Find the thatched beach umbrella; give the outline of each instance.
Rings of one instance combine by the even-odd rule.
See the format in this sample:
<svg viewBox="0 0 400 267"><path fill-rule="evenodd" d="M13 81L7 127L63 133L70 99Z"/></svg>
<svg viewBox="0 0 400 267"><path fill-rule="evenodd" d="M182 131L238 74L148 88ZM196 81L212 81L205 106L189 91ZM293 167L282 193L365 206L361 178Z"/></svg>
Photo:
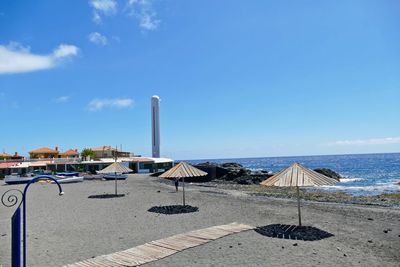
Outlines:
<svg viewBox="0 0 400 267"><path fill-rule="evenodd" d="M199 177L208 175L208 173L201 170L190 165L190 164L183 162L181 162L169 170L159 176L159 177L169 179L182 179L183 185L183 204L185 207L185 184L184 179L186 178L195 177Z"/></svg>
<svg viewBox="0 0 400 267"><path fill-rule="evenodd" d="M298 163L294 163L294 164L271 177L264 181L260 183L263 186L293 187L296 187L297 190L298 206L299 226L301 226L300 196L299 191L299 187L306 187L328 185L333 185L339 181L316 172L310 169L306 168Z"/></svg>
<svg viewBox="0 0 400 267"><path fill-rule="evenodd" d="M115 162L113 163L107 167L97 172L103 174L107 174L114 173L115 177L115 195L117 195L117 174L121 174L125 173L132 172L132 170L121 163L119 162Z"/></svg>

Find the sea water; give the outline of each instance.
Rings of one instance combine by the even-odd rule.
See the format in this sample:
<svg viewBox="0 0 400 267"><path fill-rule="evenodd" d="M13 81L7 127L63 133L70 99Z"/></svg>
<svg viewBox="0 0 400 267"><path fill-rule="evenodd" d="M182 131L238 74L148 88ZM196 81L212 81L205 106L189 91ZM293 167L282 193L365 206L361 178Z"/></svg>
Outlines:
<svg viewBox="0 0 400 267"><path fill-rule="evenodd" d="M319 168L329 168L339 173L343 178L340 182L333 186L325 186L316 188L317 190L332 191L343 191L355 195L375 195L387 193L400 193L400 185L397 184L400 182L400 153L390 153L386 154L367 154L345 155L307 156L285 157L242 158L228 159L214 159L196 160L188 161L194 164L207 161L217 163L236 162L253 171L259 171L263 170L277 172L287 167L296 162L312 169Z"/></svg>

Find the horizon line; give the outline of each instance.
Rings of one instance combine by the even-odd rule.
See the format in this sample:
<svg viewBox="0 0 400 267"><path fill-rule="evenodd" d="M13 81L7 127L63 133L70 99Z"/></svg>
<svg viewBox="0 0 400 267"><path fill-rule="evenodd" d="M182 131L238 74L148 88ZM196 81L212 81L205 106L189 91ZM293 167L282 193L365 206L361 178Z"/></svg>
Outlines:
<svg viewBox="0 0 400 267"><path fill-rule="evenodd" d="M216 160L245 159L250 159L271 158L280 158L301 157L313 157L334 156L340 156L361 155L369 155L390 154L400 154L400 150L399 152L378 152L358 153L354 153L334 154L323 154L301 155L271 156L264 156L244 157L238 157L218 158L212 158L192 159L177 159L174 161L190 161L197 160L195 161L202 160Z"/></svg>

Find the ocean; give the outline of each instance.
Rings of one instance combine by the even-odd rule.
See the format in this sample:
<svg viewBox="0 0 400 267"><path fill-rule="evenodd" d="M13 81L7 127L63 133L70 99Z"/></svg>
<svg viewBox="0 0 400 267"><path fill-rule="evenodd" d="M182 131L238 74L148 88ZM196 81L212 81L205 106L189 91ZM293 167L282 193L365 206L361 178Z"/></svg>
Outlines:
<svg viewBox="0 0 400 267"><path fill-rule="evenodd" d="M333 191L343 191L355 195L377 195L385 193L400 193L400 185L396 184L400 182L400 153L388 153L386 154L364 154L342 155L307 156L285 157L242 158L224 159L213 159L193 160L187 161L194 164L207 161L219 163L234 162L238 163L254 171L264 170L277 172L287 167L293 163L297 162L311 169L320 168L328 168L337 172L344 177L340 182L333 186L327 186L315 188L314 190Z"/></svg>

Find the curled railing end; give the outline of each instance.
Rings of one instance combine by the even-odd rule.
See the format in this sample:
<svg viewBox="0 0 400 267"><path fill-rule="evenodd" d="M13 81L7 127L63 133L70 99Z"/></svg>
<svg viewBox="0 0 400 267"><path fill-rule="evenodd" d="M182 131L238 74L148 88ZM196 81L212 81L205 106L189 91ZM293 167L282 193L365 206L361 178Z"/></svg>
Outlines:
<svg viewBox="0 0 400 267"><path fill-rule="evenodd" d="M8 207L12 207L18 204L19 201L18 194L21 196L21 200L23 198L23 194L20 190L16 189L11 189L7 191L1 196L1 202L4 206ZM16 193L13 193L14 192Z"/></svg>

